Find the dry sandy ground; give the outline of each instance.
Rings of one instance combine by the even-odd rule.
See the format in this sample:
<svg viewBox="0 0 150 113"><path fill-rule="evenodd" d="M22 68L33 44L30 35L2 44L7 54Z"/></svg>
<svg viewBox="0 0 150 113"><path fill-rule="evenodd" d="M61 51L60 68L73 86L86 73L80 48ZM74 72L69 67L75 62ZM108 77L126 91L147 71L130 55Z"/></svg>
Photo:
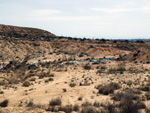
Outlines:
<svg viewBox="0 0 150 113"><path fill-rule="evenodd" d="M63 105L72 105L76 104L80 105L84 102L88 101L89 102L94 103L95 101L98 102L104 103L111 100L109 95L106 95L98 94L98 90L95 87L100 84L107 84L113 82L119 83L122 87L122 88L118 90L122 90L126 88L136 88L144 84L143 80L144 81L148 80L148 77L150 77L150 72L138 73L132 73L126 72L122 74L118 73L114 74L100 73L102 74L96 74L97 69L93 67L91 70L87 70L83 69L82 65L72 65L67 67L67 71L59 72L54 71L52 72L55 76L53 77L54 81L51 81L45 84L45 80L49 78L47 77L40 79L37 76L35 81L31 82L33 84L32 85L28 87L24 87L23 88L22 83L8 87L0 86L0 90L5 92L3 93L5 94L0 94L0 101L7 99L9 100L8 109L4 112L8 112L7 110L11 110L13 112L11 109L15 109L14 113L25 112L27 110L23 107L18 107L21 101L24 105L32 100L35 104L45 105L45 106L49 104L50 100L54 99L55 98L60 97ZM114 61L110 61L112 62L107 62L106 64L102 64L99 66L103 65L107 67L106 68L116 67L118 62ZM129 68L133 67L133 64L128 63L125 67ZM141 67L149 69L150 69L150 66L145 64ZM70 87L69 83L76 83L75 87ZM140 64L138 65L134 65L134 68L141 68ZM145 101L146 105L148 106L150 105L150 101ZM80 86L81 82L83 85L86 81L86 85ZM78 100L79 97L83 97L81 101ZM132 84L130 85L126 85L130 82L132 82ZM64 92L64 89L66 89L66 92Z"/></svg>

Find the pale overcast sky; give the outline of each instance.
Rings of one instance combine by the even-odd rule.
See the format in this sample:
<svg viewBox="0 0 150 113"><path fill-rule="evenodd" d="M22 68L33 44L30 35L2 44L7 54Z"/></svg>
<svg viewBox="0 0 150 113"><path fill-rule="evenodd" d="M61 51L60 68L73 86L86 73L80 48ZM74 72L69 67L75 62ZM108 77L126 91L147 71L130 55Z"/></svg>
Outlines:
<svg viewBox="0 0 150 113"><path fill-rule="evenodd" d="M19 26L34 27L44 29L49 31L57 35L62 36L60 35L67 36L77 37L100 38L150 38L150 0L0 0L0 24L12 25Z"/></svg>

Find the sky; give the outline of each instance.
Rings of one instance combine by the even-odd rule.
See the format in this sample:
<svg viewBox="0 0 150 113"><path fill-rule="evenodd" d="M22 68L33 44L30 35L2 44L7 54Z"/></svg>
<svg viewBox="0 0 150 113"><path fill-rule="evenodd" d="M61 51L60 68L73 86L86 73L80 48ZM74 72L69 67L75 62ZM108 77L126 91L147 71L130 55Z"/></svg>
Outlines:
<svg viewBox="0 0 150 113"><path fill-rule="evenodd" d="M150 38L150 0L0 0L0 24L20 26L29 27L33 27L43 29L53 33L58 36L68 36L80 38L96 38L119 39L123 39L146 38L144 39Z"/></svg>

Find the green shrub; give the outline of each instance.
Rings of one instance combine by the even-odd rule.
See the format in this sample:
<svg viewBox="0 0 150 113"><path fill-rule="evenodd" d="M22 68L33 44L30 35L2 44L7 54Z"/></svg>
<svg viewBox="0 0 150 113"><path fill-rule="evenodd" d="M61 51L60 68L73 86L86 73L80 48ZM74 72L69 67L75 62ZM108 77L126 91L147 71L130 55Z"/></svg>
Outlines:
<svg viewBox="0 0 150 113"><path fill-rule="evenodd" d="M146 94L145 92L146 99L149 100L150 100L150 93L148 91Z"/></svg>
<svg viewBox="0 0 150 113"><path fill-rule="evenodd" d="M87 63L84 67L83 65L84 69L89 70L91 69L91 66L88 64Z"/></svg>
<svg viewBox="0 0 150 113"><path fill-rule="evenodd" d="M87 101L83 103L82 106L91 106L93 105L89 102Z"/></svg>
<svg viewBox="0 0 150 113"><path fill-rule="evenodd" d="M80 97L79 96L78 101L82 101L82 99L84 98Z"/></svg>
<svg viewBox="0 0 150 113"><path fill-rule="evenodd" d="M125 70L126 72L126 69L122 67L118 67L120 68L110 68L108 71L108 73L112 74L113 73L118 73L123 74L124 72Z"/></svg>
<svg viewBox="0 0 150 113"><path fill-rule="evenodd" d="M52 73L50 74L46 74L45 77L54 77L54 74Z"/></svg>
<svg viewBox="0 0 150 113"><path fill-rule="evenodd" d="M9 102L7 99L1 102L0 103L0 107L7 107L8 106L8 102Z"/></svg>
<svg viewBox="0 0 150 113"><path fill-rule="evenodd" d="M63 106L59 108L59 111L64 111L66 113L70 113L74 110L73 109L72 105L65 105L67 106Z"/></svg>
<svg viewBox="0 0 150 113"><path fill-rule="evenodd" d="M118 106L120 110L121 113L139 113L137 112L141 109L145 109L145 104L142 102L141 101L138 96L136 96L135 92L131 90L127 90L124 92L114 94L113 98L112 99L116 101L120 101L119 104L119 106Z"/></svg>
<svg viewBox="0 0 150 113"><path fill-rule="evenodd" d="M0 94L4 94L4 91L0 91Z"/></svg>
<svg viewBox="0 0 150 113"><path fill-rule="evenodd" d="M73 107L73 111L79 111L79 105L75 104Z"/></svg>
<svg viewBox="0 0 150 113"><path fill-rule="evenodd" d="M50 79L45 80L45 83L49 83L47 82L52 81L55 79L52 78L48 78Z"/></svg>
<svg viewBox="0 0 150 113"><path fill-rule="evenodd" d="M123 99L127 99L128 100L129 99L134 100L138 100L140 98L131 91L133 90L128 90L124 92L118 92L114 94L113 93L112 99L116 101L121 101Z"/></svg>
<svg viewBox="0 0 150 113"><path fill-rule="evenodd" d="M57 99L52 99L49 103L50 106L59 106L63 103L62 102L60 98L55 98Z"/></svg>
<svg viewBox="0 0 150 113"><path fill-rule="evenodd" d="M9 84L18 84L20 81L16 78L13 78L9 79Z"/></svg>
<svg viewBox="0 0 150 113"><path fill-rule="evenodd" d="M100 113L97 109L91 106L87 106L89 107L83 107L81 111L81 113Z"/></svg>
<svg viewBox="0 0 150 113"><path fill-rule="evenodd" d="M35 78L31 78L30 81L35 81L37 79Z"/></svg>
<svg viewBox="0 0 150 113"><path fill-rule="evenodd" d="M70 83L70 85L69 83L70 87L75 87L77 85L74 83Z"/></svg>
<svg viewBox="0 0 150 113"><path fill-rule="evenodd" d="M138 53L136 53L132 56L134 57L138 56Z"/></svg>
<svg viewBox="0 0 150 113"><path fill-rule="evenodd" d="M124 100L123 99L120 103L121 113L138 113L140 109L145 109L145 104L140 101L136 102L135 102L129 98L130 99Z"/></svg>
<svg viewBox="0 0 150 113"><path fill-rule="evenodd" d="M25 81L22 86L27 87L29 87L31 85L29 81Z"/></svg>
<svg viewBox="0 0 150 113"><path fill-rule="evenodd" d="M30 69L34 69L34 70L38 68L38 67L34 65L29 65L31 66L28 66L29 71Z"/></svg>
<svg viewBox="0 0 150 113"><path fill-rule="evenodd" d="M109 83L111 84L103 85L105 86L100 85L96 88L98 89L100 94L108 95L109 94L114 92L114 90L116 90L120 88L120 85L117 83Z"/></svg>

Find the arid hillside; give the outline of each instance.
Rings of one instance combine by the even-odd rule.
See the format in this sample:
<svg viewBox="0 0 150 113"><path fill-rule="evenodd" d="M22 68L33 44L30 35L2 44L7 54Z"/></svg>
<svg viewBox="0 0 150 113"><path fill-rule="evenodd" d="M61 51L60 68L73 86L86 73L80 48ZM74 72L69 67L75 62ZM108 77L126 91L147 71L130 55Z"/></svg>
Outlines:
<svg viewBox="0 0 150 113"><path fill-rule="evenodd" d="M121 40L115 40L97 39L93 40L84 38L85 39L57 36L47 31L33 28L29 28L1 25L0 26L0 113L73 113L150 113L150 63L150 42Z"/></svg>
<svg viewBox="0 0 150 113"><path fill-rule="evenodd" d="M47 31L35 28L20 27L12 26L4 25L0 25L0 39L10 38L8 39L14 38L12 39L19 38L21 41L21 39L25 39L34 40L32 39L39 40L48 40L48 39L56 37L55 35Z"/></svg>
<svg viewBox="0 0 150 113"><path fill-rule="evenodd" d="M145 63L150 64L150 49L148 48L140 48L132 52L128 55L126 55L124 56L124 60L126 60L136 63L140 63L147 64Z"/></svg>
<svg viewBox="0 0 150 113"><path fill-rule="evenodd" d="M116 46L112 41L98 40L93 40L79 39L75 39L63 37L59 37L49 32L43 30L32 28L17 27L11 26L0 25L0 52L1 50L0 58L3 59L10 61L15 59L19 60L23 60L27 55L33 56L32 55L36 54L45 55L43 54L48 54L52 52L69 54L73 56L78 56L76 55L85 56L89 56L97 58L107 56L105 55L123 54L125 51L112 46Z"/></svg>

